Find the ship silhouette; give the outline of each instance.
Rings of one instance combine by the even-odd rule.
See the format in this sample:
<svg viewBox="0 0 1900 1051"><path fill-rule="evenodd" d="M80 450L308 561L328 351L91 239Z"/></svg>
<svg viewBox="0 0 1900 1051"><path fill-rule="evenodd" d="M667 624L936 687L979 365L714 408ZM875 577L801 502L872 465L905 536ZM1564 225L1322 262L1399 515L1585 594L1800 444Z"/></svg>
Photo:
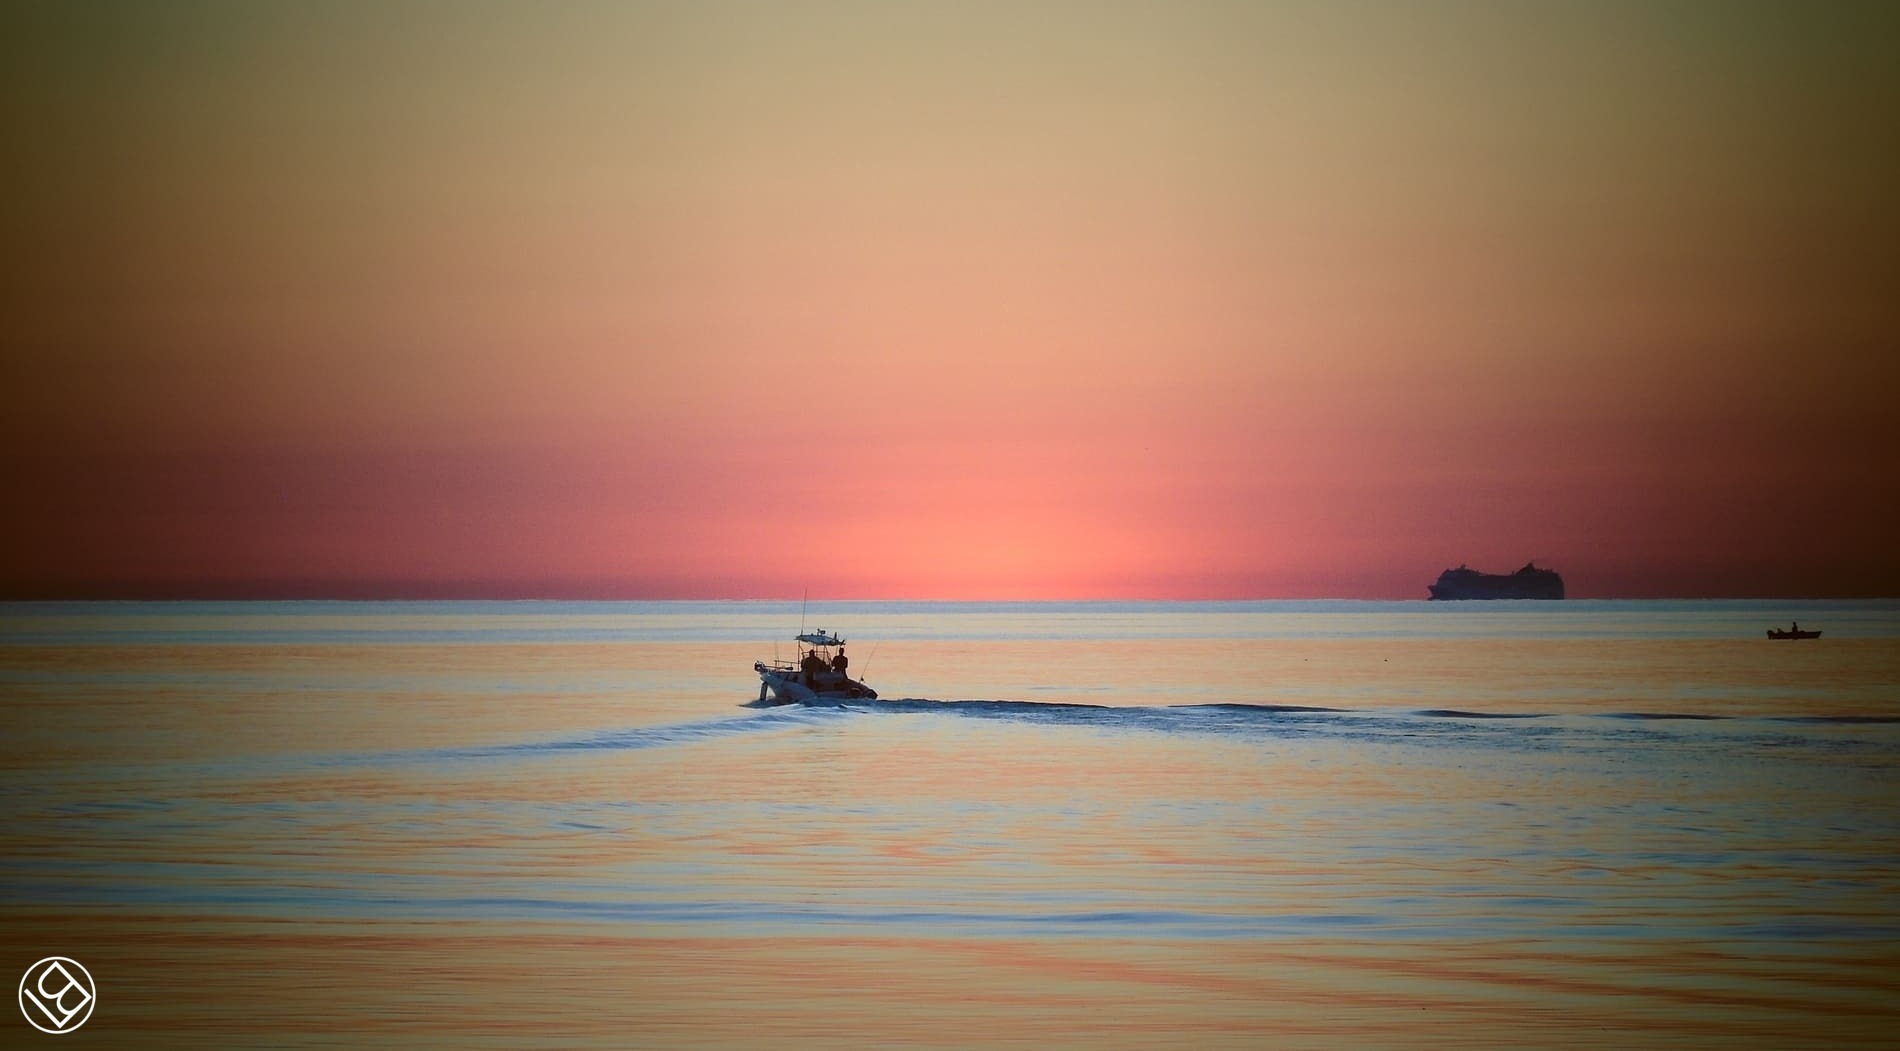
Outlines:
<svg viewBox="0 0 1900 1051"><path fill-rule="evenodd" d="M1532 562L1528 564L1511 574L1490 574L1471 569L1464 565L1443 571L1435 584L1429 586L1431 600L1563 599L1565 595L1562 576L1554 570L1538 568Z"/></svg>

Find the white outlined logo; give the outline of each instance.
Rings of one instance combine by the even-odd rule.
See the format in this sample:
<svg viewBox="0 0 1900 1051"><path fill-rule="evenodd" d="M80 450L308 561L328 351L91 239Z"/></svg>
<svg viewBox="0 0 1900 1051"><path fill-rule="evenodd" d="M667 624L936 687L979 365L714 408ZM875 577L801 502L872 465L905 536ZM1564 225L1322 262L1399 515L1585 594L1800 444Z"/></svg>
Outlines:
<svg viewBox="0 0 1900 1051"><path fill-rule="evenodd" d="M96 988L90 975L77 961L62 957L48 957L32 965L23 976L20 987L20 1007L28 1021L43 1032L61 1034L77 1029L88 1020L97 1001Z"/></svg>

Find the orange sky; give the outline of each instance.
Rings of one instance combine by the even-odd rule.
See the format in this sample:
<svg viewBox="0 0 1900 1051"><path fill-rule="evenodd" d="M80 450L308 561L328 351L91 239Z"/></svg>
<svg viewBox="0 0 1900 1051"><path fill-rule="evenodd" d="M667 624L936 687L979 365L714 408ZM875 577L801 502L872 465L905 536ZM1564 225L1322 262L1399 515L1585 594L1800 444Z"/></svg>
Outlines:
<svg viewBox="0 0 1900 1051"><path fill-rule="evenodd" d="M762 597L1417 597L1445 566L1554 565L1581 596L1900 595L1892 395L1900 386L1900 154L1890 139L1900 88L1886 45L1900 25L1882 5L1426 3L649 4L286 6L185 2L147 9L7 13L5 115L22 161L0 210L7 234L2 475L15 504L0 535L0 597L210 595Z"/></svg>

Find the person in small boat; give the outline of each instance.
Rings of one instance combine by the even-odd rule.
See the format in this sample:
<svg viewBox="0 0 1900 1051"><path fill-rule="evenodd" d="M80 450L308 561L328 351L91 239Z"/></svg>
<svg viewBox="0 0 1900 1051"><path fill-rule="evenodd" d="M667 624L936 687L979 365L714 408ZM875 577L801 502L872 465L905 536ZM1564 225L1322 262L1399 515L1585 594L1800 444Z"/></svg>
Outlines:
<svg viewBox="0 0 1900 1051"><path fill-rule="evenodd" d="M807 650L801 661L801 669L804 674L804 678L806 686L816 686L816 675L825 669L825 663L815 650Z"/></svg>
<svg viewBox="0 0 1900 1051"><path fill-rule="evenodd" d="M848 678L847 673L849 661L841 647L831 662L831 669L841 677Z"/></svg>

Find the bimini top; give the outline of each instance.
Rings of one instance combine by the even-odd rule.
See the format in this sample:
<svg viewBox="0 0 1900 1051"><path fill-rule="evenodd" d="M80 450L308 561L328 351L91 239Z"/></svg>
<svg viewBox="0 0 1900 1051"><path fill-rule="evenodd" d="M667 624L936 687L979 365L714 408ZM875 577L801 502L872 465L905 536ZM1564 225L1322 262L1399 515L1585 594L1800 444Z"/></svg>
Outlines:
<svg viewBox="0 0 1900 1051"><path fill-rule="evenodd" d="M845 645L845 640L821 629L814 633L802 634L796 637L796 641L810 645L832 647Z"/></svg>

